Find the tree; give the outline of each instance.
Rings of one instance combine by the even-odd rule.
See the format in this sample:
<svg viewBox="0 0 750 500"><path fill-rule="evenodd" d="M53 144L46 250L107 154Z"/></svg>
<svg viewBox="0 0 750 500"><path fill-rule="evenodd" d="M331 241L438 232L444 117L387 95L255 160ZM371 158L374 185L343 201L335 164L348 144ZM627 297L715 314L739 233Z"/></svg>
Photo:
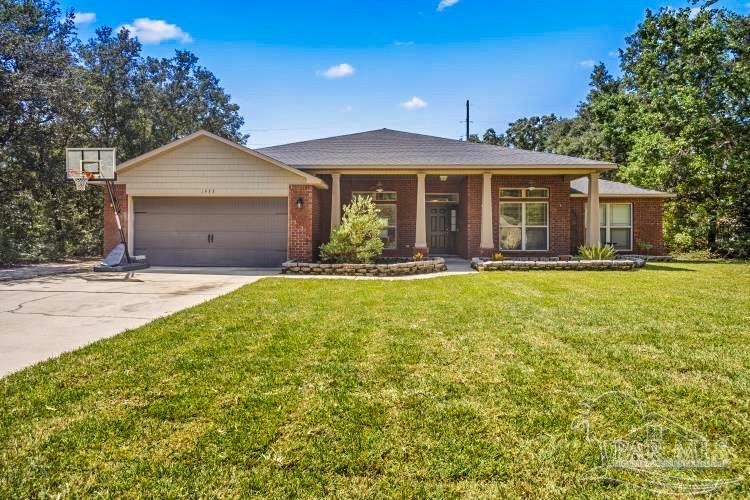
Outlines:
<svg viewBox="0 0 750 500"><path fill-rule="evenodd" d="M321 259L337 263L370 263L383 252L384 244L381 238L381 233L387 226L386 222L381 216L377 207L369 196L356 196L350 204L344 207L344 212L340 226L332 232L329 242L322 245L320 249Z"/></svg>
<svg viewBox="0 0 750 500"><path fill-rule="evenodd" d="M175 57L167 59L142 59L140 43L125 30L115 31L107 27L99 28L91 40L82 44L76 36L72 10L63 16L56 0L0 0L0 263L54 259L68 256L97 255L102 247L101 193L97 188L78 193L64 178L64 148L74 146L112 146L117 148L120 162L202 128L242 143L248 138L240 132L243 123L238 107L219 85L219 80L208 70L198 65L197 57L186 51L177 51Z"/></svg>

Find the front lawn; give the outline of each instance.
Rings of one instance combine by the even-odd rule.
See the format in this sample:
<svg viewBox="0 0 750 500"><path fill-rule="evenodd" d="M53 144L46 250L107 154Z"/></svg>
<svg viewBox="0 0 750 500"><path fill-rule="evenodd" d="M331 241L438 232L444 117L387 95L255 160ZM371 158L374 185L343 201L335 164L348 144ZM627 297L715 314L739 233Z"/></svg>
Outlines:
<svg viewBox="0 0 750 500"><path fill-rule="evenodd" d="M750 478L750 270L747 264L653 264L637 272L560 272L490 273L408 281L266 279L220 298L0 380L0 498L54 495L157 496L335 495L340 496L630 496L634 490L581 480L599 461L597 449L571 424L580 414L580 402L616 388L642 400L646 410L660 413L712 440L726 440L733 451L732 474ZM750 494L747 482L723 491L739 497Z"/></svg>

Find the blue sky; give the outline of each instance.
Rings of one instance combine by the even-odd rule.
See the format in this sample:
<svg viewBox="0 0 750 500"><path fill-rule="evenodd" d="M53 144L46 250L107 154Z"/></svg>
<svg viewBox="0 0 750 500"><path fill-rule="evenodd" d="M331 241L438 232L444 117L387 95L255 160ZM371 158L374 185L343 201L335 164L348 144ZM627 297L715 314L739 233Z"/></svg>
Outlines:
<svg viewBox="0 0 750 500"><path fill-rule="evenodd" d="M472 131L481 133L490 126L502 132L510 121L528 115L552 113L568 117L585 94L592 62L601 60L616 73L616 51L642 18L646 8L688 5L683 1L660 2L643 0L521 1L512 0L294 1L149 1L107 2L84 0L64 0L63 7L82 13L78 21L79 36L87 40L98 26L131 26L142 41L144 55L170 56L177 47L190 50L219 77L224 88L240 106L251 148L385 127L454 138L464 135L463 115L466 98L472 102ZM724 0L719 4L745 14L750 10L748 0Z"/></svg>

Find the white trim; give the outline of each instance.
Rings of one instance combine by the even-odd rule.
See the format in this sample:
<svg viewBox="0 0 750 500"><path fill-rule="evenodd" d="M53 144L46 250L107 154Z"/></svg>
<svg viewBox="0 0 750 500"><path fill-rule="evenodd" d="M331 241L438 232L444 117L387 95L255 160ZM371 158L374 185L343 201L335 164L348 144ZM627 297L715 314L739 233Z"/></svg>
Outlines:
<svg viewBox="0 0 750 500"><path fill-rule="evenodd" d="M158 191L154 192L150 191L130 191L126 184L126 193L131 196L144 197L200 198L271 198L288 197L288 190L282 190L257 194L237 193L220 194L192 193L185 193L163 192Z"/></svg>
<svg viewBox="0 0 750 500"><path fill-rule="evenodd" d="M132 258L134 255L134 236L135 219L134 200L134 196L127 195L127 201L128 205L127 212L127 244L129 253Z"/></svg>
<svg viewBox="0 0 750 500"><path fill-rule="evenodd" d="M271 157L204 130L200 130L196 132L122 163L116 169L116 174L122 174L134 168L148 160L172 150L199 138L204 137L217 141L251 156L264 160L276 166L293 173L302 177L310 184L322 189L327 189L328 186L320 179L312 175L297 169Z"/></svg>
<svg viewBox="0 0 750 500"><path fill-rule="evenodd" d="M550 246L550 220L549 201L541 199L507 199L498 203L498 246L500 251L513 252L549 252ZM546 247L543 249L534 249L530 250L526 249L526 231L527 227L534 228L546 227ZM526 204L544 204L546 207L545 213L546 217L546 226L536 225L526 226ZM506 249L502 248L502 242L500 233L503 228L521 228L521 242L522 244L520 249ZM502 225L502 204L521 204L522 208L521 215L521 225Z"/></svg>

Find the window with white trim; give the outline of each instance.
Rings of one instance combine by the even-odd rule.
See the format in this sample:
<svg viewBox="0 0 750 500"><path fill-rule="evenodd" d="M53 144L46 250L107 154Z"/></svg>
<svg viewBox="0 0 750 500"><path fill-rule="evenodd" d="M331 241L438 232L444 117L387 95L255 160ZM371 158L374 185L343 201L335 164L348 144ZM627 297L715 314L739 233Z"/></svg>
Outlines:
<svg viewBox="0 0 750 500"><path fill-rule="evenodd" d="M547 199L549 196L549 192L547 188L537 188L532 187L528 188L500 188L500 198L510 198L517 199L515 198L538 199Z"/></svg>
<svg viewBox="0 0 750 500"><path fill-rule="evenodd" d="M397 249L397 205L394 203L383 203L388 202L396 201L397 197L396 192L385 192L352 192L352 199L358 196L371 198L375 204L381 216L388 226L381 231L381 239L384 244L384 249Z"/></svg>
<svg viewBox="0 0 750 500"><path fill-rule="evenodd" d="M500 201L499 229L500 249L507 250L538 251L548 251L548 202L522 202Z"/></svg>
<svg viewBox="0 0 750 500"><path fill-rule="evenodd" d="M632 203L600 203L600 240L602 244L608 244L613 246L617 250L621 250L628 251L632 250ZM588 207L586 207L586 228L588 228Z"/></svg>

